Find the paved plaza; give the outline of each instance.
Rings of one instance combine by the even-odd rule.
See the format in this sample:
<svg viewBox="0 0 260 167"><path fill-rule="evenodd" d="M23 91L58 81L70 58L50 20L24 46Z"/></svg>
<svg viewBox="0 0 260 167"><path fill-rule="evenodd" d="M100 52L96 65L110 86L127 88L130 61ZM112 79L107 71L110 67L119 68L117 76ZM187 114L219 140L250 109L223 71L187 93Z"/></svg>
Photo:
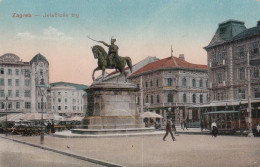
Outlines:
<svg viewBox="0 0 260 167"><path fill-rule="evenodd" d="M181 134L176 137L176 141L172 141L169 135L164 142L162 139L164 135L148 136L137 136L90 138L62 138L50 136L45 136L45 142L43 146L79 155L117 164L124 166L142 167L158 167L156 166L169 167L171 166L182 167L196 166L201 167L215 166L228 167L232 166L239 167L260 167L260 138L255 138L232 136L219 136L215 139L209 135L191 135ZM44 152L29 145L25 150L19 149L19 154L30 151L31 155L36 156L29 162L43 162L41 157L39 161L37 154ZM29 137L21 136L8 136L10 138L40 145L40 137L38 136ZM1 151L1 155L4 155L6 151L11 156L18 150L13 150L15 144L5 139L1 139L1 143L6 143L5 147L10 145L10 149ZM81 160L75 159L71 157L62 156L57 159L68 163L69 158L74 159L69 162L75 166L80 165ZM13 161L27 161L32 156L14 156ZM52 166L64 166L64 165L56 163L52 160L54 165ZM48 151L44 151L46 155L52 155L53 153ZM6 162L3 157L1 159L1 163ZM96 166L98 165L91 164L88 166ZM46 160L51 157L45 156Z"/></svg>

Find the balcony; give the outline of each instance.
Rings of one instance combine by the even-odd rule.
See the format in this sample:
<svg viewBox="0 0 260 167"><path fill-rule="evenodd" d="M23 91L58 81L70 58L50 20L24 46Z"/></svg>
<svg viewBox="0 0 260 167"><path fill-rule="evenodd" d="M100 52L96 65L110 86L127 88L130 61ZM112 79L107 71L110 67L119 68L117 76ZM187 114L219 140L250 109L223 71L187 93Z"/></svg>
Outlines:
<svg viewBox="0 0 260 167"><path fill-rule="evenodd" d="M175 86L163 86L163 90L176 90L177 87Z"/></svg>

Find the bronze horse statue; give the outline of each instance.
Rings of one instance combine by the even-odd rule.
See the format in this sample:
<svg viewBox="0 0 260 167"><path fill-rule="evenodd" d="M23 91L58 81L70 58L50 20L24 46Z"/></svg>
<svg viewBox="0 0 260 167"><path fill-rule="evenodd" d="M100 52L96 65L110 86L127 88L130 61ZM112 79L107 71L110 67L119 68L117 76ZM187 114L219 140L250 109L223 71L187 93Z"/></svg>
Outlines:
<svg viewBox="0 0 260 167"><path fill-rule="evenodd" d="M96 45L92 47L92 51L95 59L98 59L98 67L93 70L92 78L94 82L94 79L95 81L94 75L96 71L101 70L102 70L102 81L104 78L104 74L106 69L115 69L115 70L120 72L120 77L123 75L125 75L125 81L127 81L127 74L125 71L125 65L127 64L130 69L131 73L132 71L132 62L130 57L123 57L115 55L114 56L112 60L114 61L111 63L109 63L108 56L107 52L104 49L104 48L98 45Z"/></svg>

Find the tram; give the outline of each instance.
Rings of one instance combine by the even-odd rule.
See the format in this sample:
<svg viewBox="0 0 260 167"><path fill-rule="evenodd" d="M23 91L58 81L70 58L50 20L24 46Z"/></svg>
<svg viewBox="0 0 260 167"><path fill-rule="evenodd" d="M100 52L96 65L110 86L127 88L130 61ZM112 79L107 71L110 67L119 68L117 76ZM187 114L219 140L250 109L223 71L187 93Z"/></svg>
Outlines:
<svg viewBox="0 0 260 167"><path fill-rule="evenodd" d="M217 123L217 126L220 133L234 133L237 131L243 132L244 131L249 129L248 119L248 115L246 111L240 111L230 110L226 111L222 110L224 111L213 111L204 113L204 117L203 120L206 126L206 127L210 128L211 123L214 121ZM252 127L253 131L255 131L257 124L260 123L260 117L253 117L252 120Z"/></svg>

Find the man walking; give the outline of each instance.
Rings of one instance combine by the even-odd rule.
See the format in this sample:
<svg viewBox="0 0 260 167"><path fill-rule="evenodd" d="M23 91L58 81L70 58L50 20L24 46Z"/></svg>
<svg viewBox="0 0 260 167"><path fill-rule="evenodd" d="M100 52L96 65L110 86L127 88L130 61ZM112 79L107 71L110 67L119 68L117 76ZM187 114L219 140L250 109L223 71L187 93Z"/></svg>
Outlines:
<svg viewBox="0 0 260 167"><path fill-rule="evenodd" d="M168 118L166 126L166 133L164 137L163 138L164 142L166 137L167 137L168 133L170 133L173 141L175 141L175 139L172 132L172 124L170 120Z"/></svg>

